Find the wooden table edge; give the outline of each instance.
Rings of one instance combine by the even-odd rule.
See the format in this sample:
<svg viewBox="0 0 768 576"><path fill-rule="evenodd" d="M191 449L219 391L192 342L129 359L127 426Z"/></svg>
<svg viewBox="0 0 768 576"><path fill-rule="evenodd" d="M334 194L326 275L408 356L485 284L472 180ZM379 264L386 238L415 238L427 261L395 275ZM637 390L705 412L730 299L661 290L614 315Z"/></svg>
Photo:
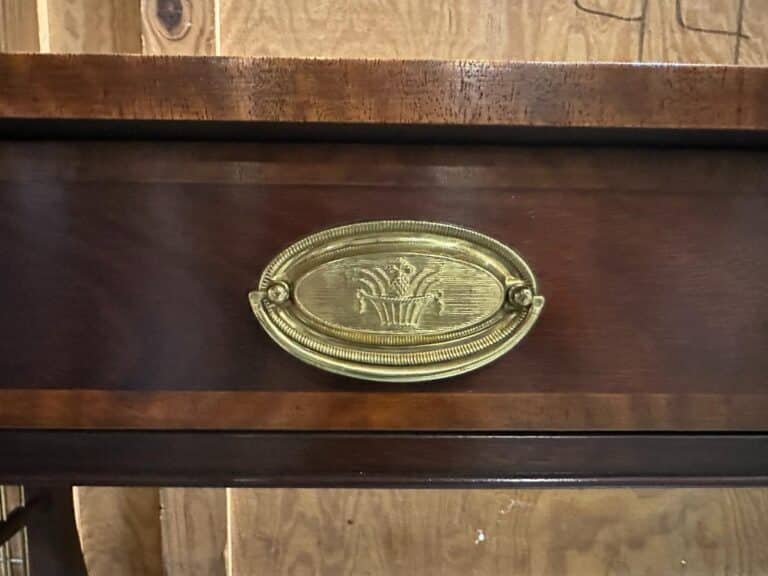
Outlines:
<svg viewBox="0 0 768 576"><path fill-rule="evenodd" d="M452 434L295 432L291 433L138 431L132 432L15 430L0 432L0 481L60 484L198 485L243 487L304 486L376 487L381 486L425 487L467 487L605 485L768 485L768 434Z"/></svg>
<svg viewBox="0 0 768 576"><path fill-rule="evenodd" d="M353 125L596 128L765 131L768 127L768 69L755 67L653 64L355 60L206 57L182 58L155 56L1 54L0 59L0 119L53 120L105 120L327 124ZM187 89L191 78L198 80L193 91Z"/></svg>

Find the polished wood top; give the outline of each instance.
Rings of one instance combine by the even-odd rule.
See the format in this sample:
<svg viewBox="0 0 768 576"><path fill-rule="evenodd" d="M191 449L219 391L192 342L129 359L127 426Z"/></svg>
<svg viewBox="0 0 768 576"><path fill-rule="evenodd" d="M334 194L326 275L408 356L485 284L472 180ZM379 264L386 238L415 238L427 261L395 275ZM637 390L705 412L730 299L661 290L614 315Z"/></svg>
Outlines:
<svg viewBox="0 0 768 576"><path fill-rule="evenodd" d="M722 66L527 63L460 61L299 60L291 59L195 58L99 55L39 55L1 54L0 63L0 119L147 120L151 121L358 124L366 125L607 128L765 131L768 127L768 69Z"/></svg>

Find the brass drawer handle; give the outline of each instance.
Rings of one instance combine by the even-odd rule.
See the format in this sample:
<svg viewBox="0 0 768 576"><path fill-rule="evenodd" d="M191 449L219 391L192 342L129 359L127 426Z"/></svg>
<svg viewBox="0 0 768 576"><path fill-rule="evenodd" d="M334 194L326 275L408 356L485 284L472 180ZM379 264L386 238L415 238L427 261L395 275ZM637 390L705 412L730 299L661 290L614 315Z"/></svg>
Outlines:
<svg viewBox="0 0 768 576"><path fill-rule="evenodd" d="M538 293L536 281L528 265L512 249L484 235L459 226L419 221L374 221L328 229L298 241L276 256L262 274L258 289L248 294L252 309L264 329L281 347L300 359L325 370L364 379L402 382L431 380L460 374L484 365L508 351L528 333L543 308L544 298Z"/></svg>

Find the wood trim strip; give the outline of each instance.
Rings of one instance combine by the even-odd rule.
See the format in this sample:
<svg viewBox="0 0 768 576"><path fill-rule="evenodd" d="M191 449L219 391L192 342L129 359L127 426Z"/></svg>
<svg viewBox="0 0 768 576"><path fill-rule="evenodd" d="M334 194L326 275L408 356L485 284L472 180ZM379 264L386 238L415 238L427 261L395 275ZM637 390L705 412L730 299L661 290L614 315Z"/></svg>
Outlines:
<svg viewBox="0 0 768 576"><path fill-rule="evenodd" d="M414 393L188 391L142 392L138 391L9 389L0 391L0 422L3 428L196 430L316 430L497 430L538 431L552 430L567 431L768 431L768 396L749 394L691 394L683 395L661 394L534 393L504 394L465 393Z"/></svg>
<svg viewBox="0 0 768 576"><path fill-rule="evenodd" d="M526 63L463 61L403 61L201 58L98 55L26 55L0 54L0 119L146 120L287 123L377 124L423 126L475 126L721 130L761 131L768 129L768 69L722 66Z"/></svg>
<svg viewBox="0 0 768 576"><path fill-rule="evenodd" d="M69 482L77 484L251 486L401 486L432 487L525 485L768 484L768 435L520 435L261 433L97 432L0 431L0 482Z"/></svg>

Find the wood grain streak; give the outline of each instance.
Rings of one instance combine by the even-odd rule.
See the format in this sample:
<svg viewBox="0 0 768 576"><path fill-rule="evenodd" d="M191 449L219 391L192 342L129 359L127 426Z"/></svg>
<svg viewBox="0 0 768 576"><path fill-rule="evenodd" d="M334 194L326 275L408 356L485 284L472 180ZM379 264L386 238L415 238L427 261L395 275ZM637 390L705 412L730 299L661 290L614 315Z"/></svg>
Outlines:
<svg viewBox="0 0 768 576"><path fill-rule="evenodd" d="M39 50L37 13L36 2L29 0L0 0L0 52L35 52Z"/></svg>
<svg viewBox="0 0 768 576"><path fill-rule="evenodd" d="M225 562L225 553L227 534L227 509L226 494L224 490L207 488L162 488L160 492L163 569L164 576L222 576L226 575Z"/></svg>
<svg viewBox="0 0 768 576"><path fill-rule="evenodd" d="M138 2L122 0L46 0L48 4L48 15L51 52L78 54L91 53L141 53L141 22Z"/></svg>
<svg viewBox="0 0 768 576"><path fill-rule="evenodd" d="M415 574L447 576L473 574L559 575L628 574L705 574L728 573L759 576L768 571L768 553L762 544L768 536L768 491L759 489L717 490L636 490L618 489L587 491L565 490L474 491L282 490L232 490L232 575L259 574L373 574L382 575Z"/></svg>
<svg viewBox="0 0 768 576"><path fill-rule="evenodd" d="M157 488L80 487L76 489L76 504L81 541L89 574L97 576L158 576L162 575L160 516L160 508Z"/></svg>
<svg viewBox="0 0 768 576"><path fill-rule="evenodd" d="M216 55L215 0L141 0L143 54L168 55Z"/></svg>

